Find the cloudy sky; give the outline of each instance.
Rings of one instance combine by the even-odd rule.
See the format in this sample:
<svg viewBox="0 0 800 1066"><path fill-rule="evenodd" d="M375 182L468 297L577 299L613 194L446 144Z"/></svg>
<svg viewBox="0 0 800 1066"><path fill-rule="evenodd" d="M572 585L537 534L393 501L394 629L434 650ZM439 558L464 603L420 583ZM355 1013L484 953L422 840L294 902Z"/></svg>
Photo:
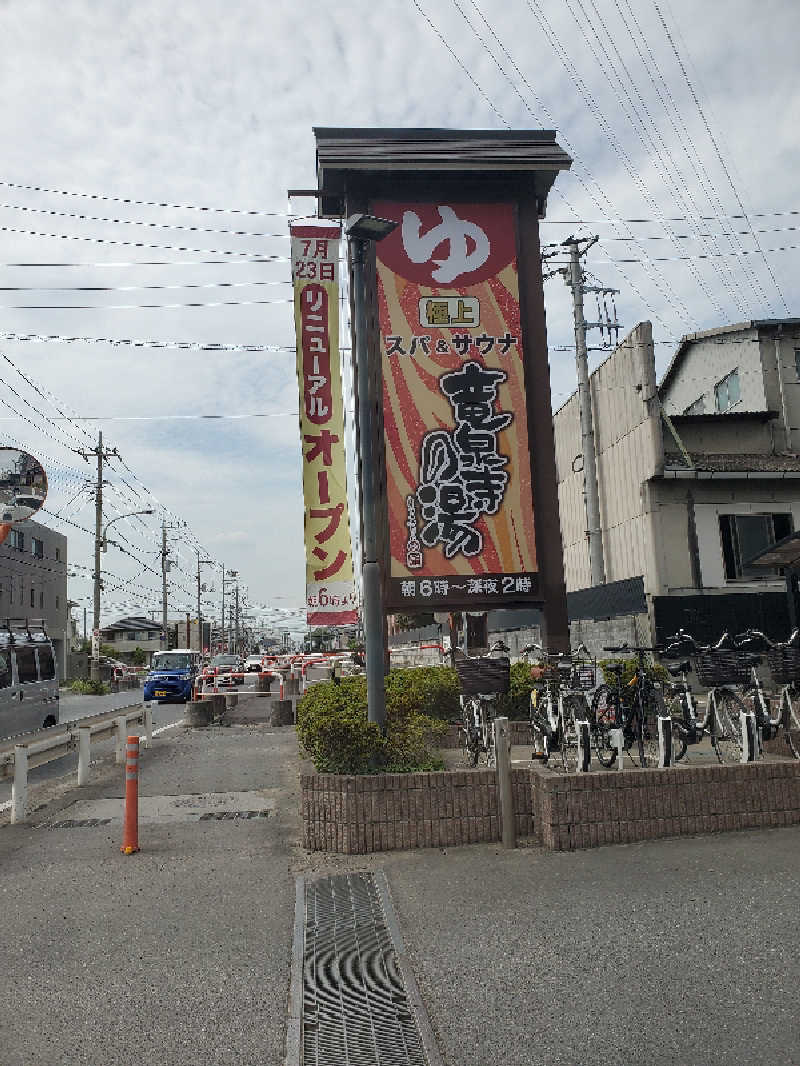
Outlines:
<svg viewBox="0 0 800 1066"><path fill-rule="evenodd" d="M684 333L756 317L785 317L800 312L798 88L796 62L800 9L793 0L367 0L264 2L239 0L156 3L0 0L0 353L0 440L33 450L51 475L48 522L69 536L72 599L90 604L91 535L94 503L84 484L92 470L72 449L92 447L99 428L123 458L108 471L107 516L153 506L156 516L117 523L129 555L110 549L104 618L160 607L160 519L189 524L169 534L181 567L172 573L171 601L179 610L192 604L195 549L239 572L252 602L297 631L303 602L302 509L287 236L288 214L308 210L307 202L287 201L287 189L314 186L313 125L553 129L576 162L551 193L542 241L597 235L587 266L598 282L620 290L616 306L624 333L642 319L652 320L660 373ZM569 294L558 275L545 283L554 407L565 401L576 381ZM109 340L180 341L263 347L222 353L113 344ZM203 575L219 602L219 566ZM200 414L260 416L203 420L174 417Z"/></svg>

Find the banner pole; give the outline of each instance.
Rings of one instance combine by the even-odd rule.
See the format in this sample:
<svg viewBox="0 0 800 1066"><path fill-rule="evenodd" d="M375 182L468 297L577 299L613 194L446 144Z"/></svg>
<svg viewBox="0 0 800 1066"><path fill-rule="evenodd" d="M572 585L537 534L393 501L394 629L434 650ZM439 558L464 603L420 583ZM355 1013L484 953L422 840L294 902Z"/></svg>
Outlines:
<svg viewBox="0 0 800 1066"><path fill-rule="evenodd" d="M362 564L363 618L365 641L368 717L385 733L385 708L382 597L380 569L377 554L376 508L374 489L374 462L372 442L372 424L369 379L364 282L364 261L367 241L350 236L350 245L352 249L359 428L361 469L361 493L363 524Z"/></svg>

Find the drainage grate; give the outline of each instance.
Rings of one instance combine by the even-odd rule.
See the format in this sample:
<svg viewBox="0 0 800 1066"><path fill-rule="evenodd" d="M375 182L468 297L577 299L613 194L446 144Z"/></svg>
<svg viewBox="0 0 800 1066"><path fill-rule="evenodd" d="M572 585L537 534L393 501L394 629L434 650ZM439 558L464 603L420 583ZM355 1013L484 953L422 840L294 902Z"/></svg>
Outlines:
<svg viewBox="0 0 800 1066"><path fill-rule="evenodd" d="M110 824L111 818L88 818L86 819L69 819L54 823L44 824L40 828L55 829L61 829L84 828L106 825Z"/></svg>
<svg viewBox="0 0 800 1066"><path fill-rule="evenodd" d="M381 893L373 874L346 874L308 883L305 901L305 940L303 956L302 1066L429 1066L415 1015L399 970L397 955L384 912Z"/></svg>
<svg viewBox="0 0 800 1066"><path fill-rule="evenodd" d="M199 821L220 820L247 820L257 818L268 818L269 810L251 810L249 811L223 811L207 812L199 816Z"/></svg>

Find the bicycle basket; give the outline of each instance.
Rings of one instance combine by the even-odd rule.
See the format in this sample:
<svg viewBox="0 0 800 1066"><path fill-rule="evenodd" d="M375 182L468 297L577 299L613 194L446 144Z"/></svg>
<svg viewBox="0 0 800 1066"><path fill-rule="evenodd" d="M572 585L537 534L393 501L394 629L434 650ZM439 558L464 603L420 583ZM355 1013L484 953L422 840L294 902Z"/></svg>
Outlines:
<svg viewBox="0 0 800 1066"><path fill-rule="evenodd" d="M800 649L793 647L776 647L769 650L767 654L768 664L775 684L786 684L800 680Z"/></svg>
<svg viewBox="0 0 800 1066"><path fill-rule="evenodd" d="M741 662L740 652L721 649L711 649L696 656L696 670L700 684L706 687L712 687L729 684L746 684L750 679L750 668Z"/></svg>
<svg viewBox="0 0 800 1066"><path fill-rule="evenodd" d="M510 689L510 659L506 657L481 657L477 658L457 659L455 663L462 693L466 695L495 694L507 694Z"/></svg>

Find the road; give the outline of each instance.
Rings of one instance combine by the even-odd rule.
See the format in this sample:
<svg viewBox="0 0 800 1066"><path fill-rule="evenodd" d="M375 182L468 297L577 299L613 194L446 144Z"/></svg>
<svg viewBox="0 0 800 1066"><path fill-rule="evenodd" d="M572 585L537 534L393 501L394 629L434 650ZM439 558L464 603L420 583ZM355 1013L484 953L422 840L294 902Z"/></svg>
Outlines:
<svg viewBox="0 0 800 1066"><path fill-rule="evenodd" d="M60 724L73 722L92 715L97 715L113 710L140 705L143 691L134 689L102 696L62 695L60 699ZM77 771L77 750L68 755L30 770L29 781L31 787ZM153 704L153 729L157 730L181 720L184 715L184 704ZM10 804L11 784L8 780L0 783L0 812ZM252 691L255 686L255 674L246 676L242 686L226 687L224 691ZM101 755L110 751L115 742L111 738L93 744L93 754Z"/></svg>

